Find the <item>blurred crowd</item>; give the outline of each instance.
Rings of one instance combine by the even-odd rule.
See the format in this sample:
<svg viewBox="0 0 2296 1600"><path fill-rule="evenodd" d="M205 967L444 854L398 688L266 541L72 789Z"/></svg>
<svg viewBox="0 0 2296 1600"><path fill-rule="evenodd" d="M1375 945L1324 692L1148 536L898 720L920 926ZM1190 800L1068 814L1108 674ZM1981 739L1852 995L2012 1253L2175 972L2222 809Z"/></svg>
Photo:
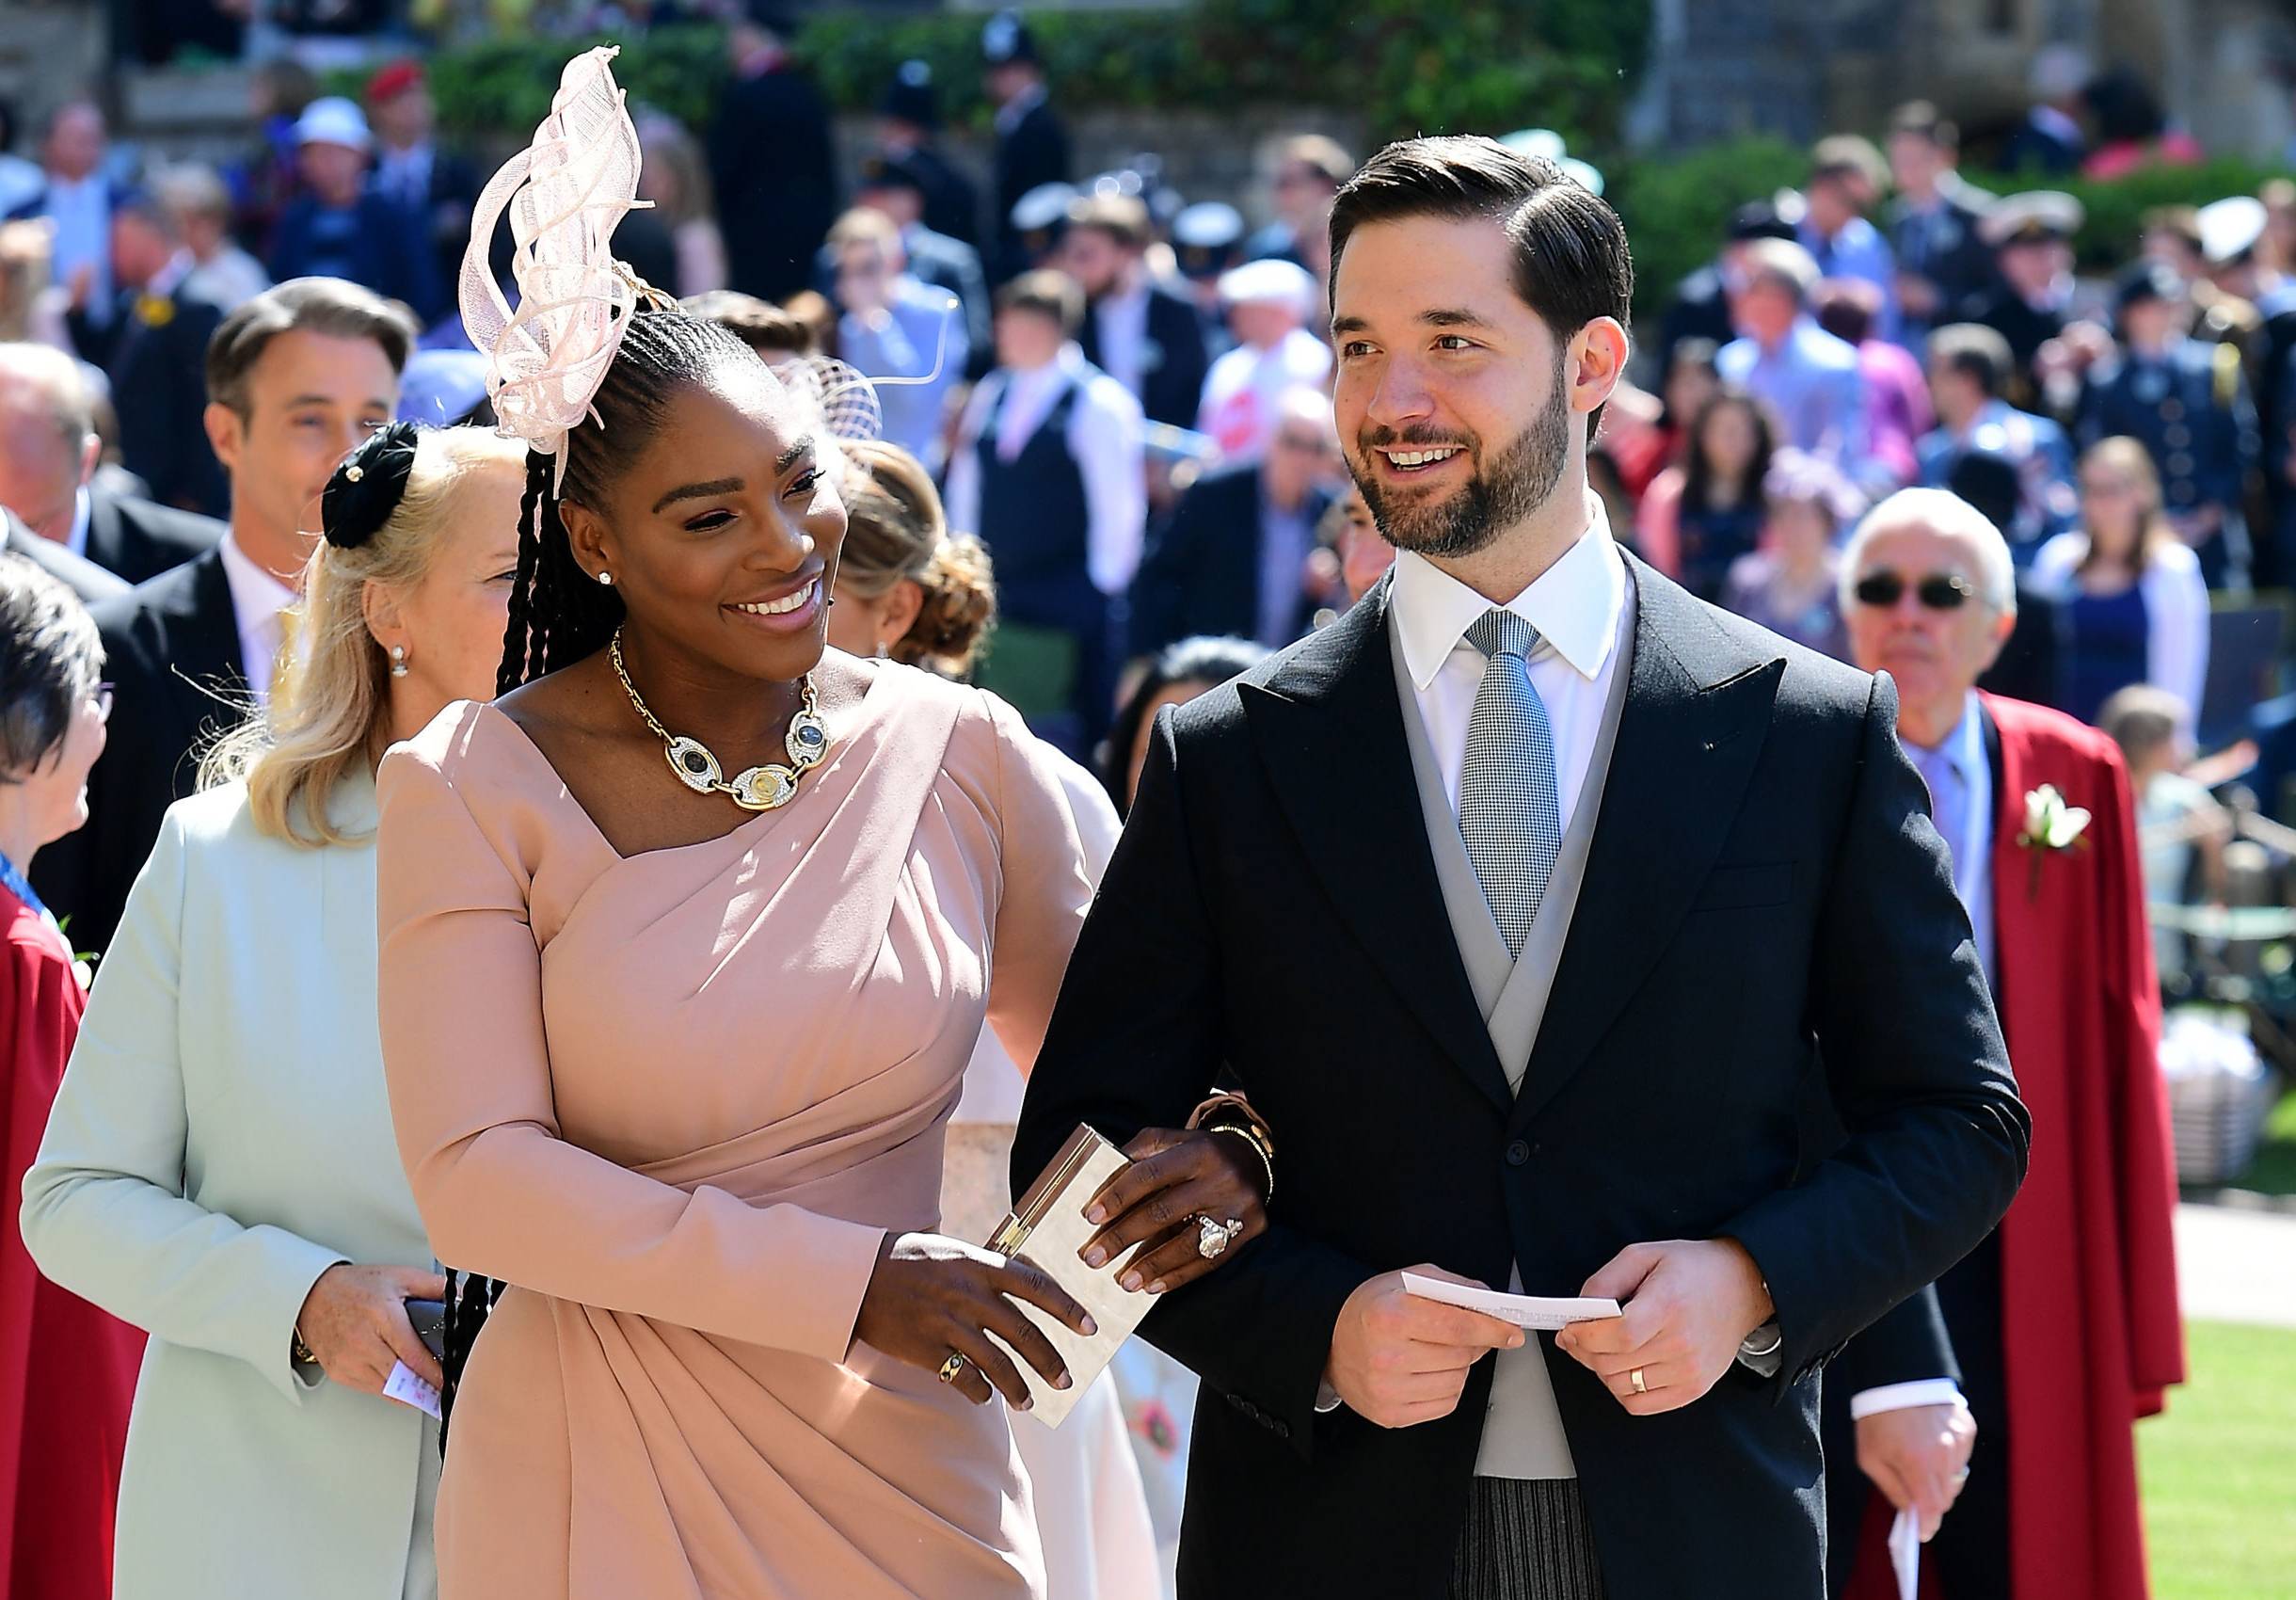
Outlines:
<svg viewBox="0 0 2296 1600"><path fill-rule="evenodd" d="M2296 696L2281 697L2282 590L2296 586L2296 181L2147 215L2139 253L2097 275L2075 270L2081 202L2047 185L1990 194L1962 176L1954 124L1921 102L1816 144L1801 188L1739 196L1710 264L1659 294L1588 461L1618 539L1699 597L1847 661L1859 611L1999 615L2004 637L1984 686L2066 712L2113 739L2133 782L2148 900L2210 902L2230 894L2232 809L2277 813L2296 764ZM1332 415L1329 216L1357 154L1317 132L1273 142L1252 209L1180 195L1153 152L1101 173L1081 169L1029 28L1009 12L983 27L980 71L996 110L994 163L981 174L944 147L941 85L917 61L884 84L866 160L841 164L827 104L770 18L731 26L718 114L703 128L634 105L646 206L622 218L613 244L635 278L802 373L839 361L870 381L823 400L873 407L884 443L854 450L832 643L981 682L1100 778L1114 814L1128 810L1156 711L1216 685L1346 612L1395 559L1349 477ZM315 504L347 453L391 421L490 424L486 369L460 308L487 279L512 296L508 229L465 259L484 164L442 136L423 62L390 60L345 98L285 56L260 68L261 120L242 158L220 167L139 162L91 100L72 100L28 129L0 116L0 539L94 608L108 680L72 632L52 739L0 702L9 739L72 756L55 770L56 816L22 825L40 862L8 891L61 913L75 951L106 947L170 803L190 795L214 734L266 699L316 541ZM2009 159L2036 184L2196 160L2131 76L2049 52ZM1951 489L2005 536L2013 573L1997 587L1926 568L1861 577L1848 552L1870 508L1908 487ZM1125 1418L1170 1561L1190 1381L1135 1352ZM395 646L374 668L457 699L493 683L494 636L455 654ZM1600 194L1604 179L1548 130L1508 136ZM2164 925L2155 953L2164 982L2185 981L2192 947ZM26 636L69 633L36 586L24 599ZM516 463L489 457L495 511L510 504ZM87 778L88 823L58 824Z"/></svg>

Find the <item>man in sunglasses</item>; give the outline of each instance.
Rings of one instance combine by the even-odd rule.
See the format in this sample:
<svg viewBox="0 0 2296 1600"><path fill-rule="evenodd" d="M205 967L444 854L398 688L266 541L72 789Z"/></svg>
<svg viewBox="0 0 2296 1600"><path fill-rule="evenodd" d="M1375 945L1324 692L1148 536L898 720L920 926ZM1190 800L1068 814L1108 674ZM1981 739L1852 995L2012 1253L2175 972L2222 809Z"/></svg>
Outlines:
<svg viewBox="0 0 2296 1600"><path fill-rule="evenodd" d="M1972 505L1943 489L1905 490L1873 509L1845 552L1843 610L1856 663L1896 681L1901 742L1925 782L2035 1129L2031 1175L1996 1232L1938 1281L1852 1341L1825 1387L1831 1582L1840 1595L1856 1563L1866 1586L1889 1569L1877 1537L1889 1521L1865 1484L1918 1515L1944 1592L1959 1600L2051 1593L2142 1600L2145 1591L2130 1422L2156 1411L2183 1370L2171 1239L2175 1179L2162 1083L2155 1062L2160 1012L2143 902L2132 801L2119 752L2107 737L2055 712L1975 691L2017 620L2013 568L2006 540Z"/></svg>

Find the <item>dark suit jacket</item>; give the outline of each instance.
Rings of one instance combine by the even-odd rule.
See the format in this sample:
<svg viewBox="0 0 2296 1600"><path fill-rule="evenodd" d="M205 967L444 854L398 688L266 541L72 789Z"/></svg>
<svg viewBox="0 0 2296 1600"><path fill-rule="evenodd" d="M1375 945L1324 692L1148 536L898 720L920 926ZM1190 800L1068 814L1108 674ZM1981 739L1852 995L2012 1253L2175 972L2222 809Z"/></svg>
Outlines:
<svg viewBox="0 0 2296 1600"><path fill-rule="evenodd" d="M59 919L68 916L74 949L102 951L116 928L130 887L155 841L167 807L196 791L198 757L215 733L239 722L248 695L229 584L218 551L214 550L93 609L106 656L105 676L116 687L106 748L90 774L88 824L40 852L32 871L36 889Z"/></svg>
<svg viewBox="0 0 2296 1600"><path fill-rule="evenodd" d="M1131 592L1131 652L1150 653L1178 639L1203 634L1255 638L1258 632L1262 547L1260 471L1257 465L1245 465L1204 475L1182 495L1163 523L1152 536ZM1311 531L1331 501L1327 492L1312 489L1304 510ZM1313 610L1305 594L1296 594L1294 611L1295 635L1305 632Z"/></svg>
<svg viewBox="0 0 2296 1600"><path fill-rule="evenodd" d="M1148 421L1193 429L1200 410L1204 381L1210 360L1205 327L1195 304L1158 284L1150 285L1146 327L1147 341L1139 397ZM1087 360L1100 365L1097 319L1089 310L1077 336Z"/></svg>
<svg viewBox="0 0 2296 1600"><path fill-rule="evenodd" d="M360 196L347 262L335 261L331 248L323 253L313 230L321 206L315 196L304 193L290 202L278 223L268 268L275 281L316 274L345 277L385 296L406 302L426 327L451 309L446 285L440 279L427 219L375 191Z"/></svg>
<svg viewBox="0 0 2296 1600"><path fill-rule="evenodd" d="M1996 276L1995 253L1979 233L1981 192L1944 195L1942 226L1919 218L1901 203L1890 223L1889 238L1897 261L1904 269L1916 272L1937 285L1941 296L1938 310L1928 321L1933 325L1950 322L1956 305L1990 286Z"/></svg>
<svg viewBox="0 0 2296 1600"><path fill-rule="evenodd" d="M212 518L229 513L229 481L210 444L203 423L207 400L204 361L207 345L225 314L221 308L177 291L158 314L138 296L125 296L107 363L123 465L145 481L154 501ZM151 574L120 572L133 583Z"/></svg>
<svg viewBox="0 0 2296 1600"><path fill-rule="evenodd" d="M834 221L837 197L829 111L809 79L792 71L778 69L734 82L725 90L708 143L708 154L733 289L778 303L808 285L814 252Z"/></svg>
<svg viewBox="0 0 2296 1600"><path fill-rule="evenodd" d="M63 545L32 533L14 514L0 507L0 553L21 556L65 584L88 605L127 594L130 584L93 562L74 554Z"/></svg>
<svg viewBox="0 0 2296 1600"><path fill-rule="evenodd" d="M1069 182L1071 171L1071 154L1067 131L1048 102L1040 101L997 141L994 158L994 214L989 236L997 241L997 260L991 264L994 281L1002 282L1028 267L1011 219L1013 207L1030 190L1046 184Z"/></svg>
<svg viewBox="0 0 2296 1600"><path fill-rule="evenodd" d="M133 586L191 561L215 548L227 529L223 521L90 485L90 524L87 544L88 558Z"/></svg>
<svg viewBox="0 0 2296 1600"><path fill-rule="evenodd" d="M1729 1236L1744 1243L1767 1277L1784 1343L1777 1380L1736 1368L1695 1405L1633 1419L1590 1372L1546 1346L1610 1600L1814 1600L1823 1593L1817 1369L1854 1334L1947 1268L1994 1225L2021 1180L2030 1131L1919 777L1896 745L1894 689L1717 611L1639 563L1627 696L1576 913L1520 1092L1510 1093L1459 959L1427 843L1390 657L1384 584L1339 622L1156 723L1138 800L1074 955L1024 1106L1012 1172L1030 1181L1079 1120L1120 1141L1146 1125L1178 1126L1219 1074L1231 1073L1272 1123L1279 1162L1270 1232L1149 1315L1145 1335L1202 1375L1179 1569L1188 1600L1308 1593L1398 1600L1446 1596L1491 1385L1485 1361L1448 1418L1393 1432L1314 1404L1341 1304L1372 1275L1430 1260L1485 1282L1568 1295L1631 1241ZM1797 1187L1797 1113L1819 1047L1849 1143Z"/></svg>

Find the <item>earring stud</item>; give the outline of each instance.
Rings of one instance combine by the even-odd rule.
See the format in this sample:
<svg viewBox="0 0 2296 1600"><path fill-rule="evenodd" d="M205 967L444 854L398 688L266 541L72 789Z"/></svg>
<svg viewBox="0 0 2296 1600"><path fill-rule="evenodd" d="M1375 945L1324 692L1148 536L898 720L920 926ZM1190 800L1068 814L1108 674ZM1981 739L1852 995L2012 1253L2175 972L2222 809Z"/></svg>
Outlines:
<svg viewBox="0 0 2296 1600"><path fill-rule="evenodd" d="M610 572L601 570L598 575L597 580L599 584L612 587L613 580Z"/></svg>

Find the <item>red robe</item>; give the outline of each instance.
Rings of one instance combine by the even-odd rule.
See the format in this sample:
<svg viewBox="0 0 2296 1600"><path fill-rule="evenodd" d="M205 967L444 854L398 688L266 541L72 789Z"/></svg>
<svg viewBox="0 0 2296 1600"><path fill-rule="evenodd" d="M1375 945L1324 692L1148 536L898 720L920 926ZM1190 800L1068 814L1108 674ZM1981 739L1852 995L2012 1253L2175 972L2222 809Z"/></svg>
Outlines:
<svg viewBox="0 0 2296 1600"><path fill-rule="evenodd" d="M2132 1422L2164 1408L2164 1389L2185 1378L2171 1227L2176 1192L2165 1085L2158 1065L2160 1009L2145 904L2133 804L2121 755L2110 738L2054 711L1989 696L1982 697L1999 733L1993 879L1997 1003L2019 1090L2034 1125L2028 1176L2001 1226L2003 1364L2010 1427L2011 1594L2017 1600L2145 1600L2147 1591ZM2020 844L2027 794L2046 784L2093 817L2076 849L2037 853ZM1868 1523L1851 1598L1895 1594L1878 1536L1889 1526L1884 1504ZM1925 1571L1924 1594L1939 1592Z"/></svg>
<svg viewBox="0 0 2296 1600"><path fill-rule="evenodd" d="M0 1595L40 1600L104 1600L111 1592L112 1537L124 1443L145 1336L40 1277L23 1243L18 1224L23 1177L37 1152L86 1002L68 953L53 931L16 895L0 887Z"/></svg>

